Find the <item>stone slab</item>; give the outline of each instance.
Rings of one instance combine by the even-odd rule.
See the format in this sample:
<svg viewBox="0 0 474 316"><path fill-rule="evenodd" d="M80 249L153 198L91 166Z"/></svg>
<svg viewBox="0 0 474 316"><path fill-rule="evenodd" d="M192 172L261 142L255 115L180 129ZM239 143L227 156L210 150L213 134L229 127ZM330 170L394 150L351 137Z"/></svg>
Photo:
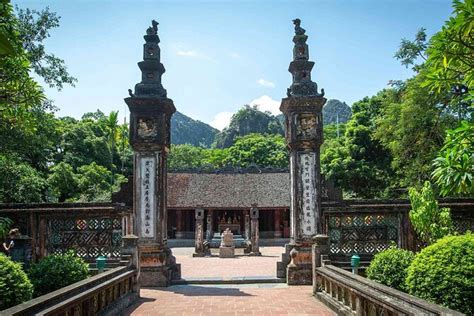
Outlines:
<svg viewBox="0 0 474 316"><path fill-rule="evenodd" d="M235 255L235 247L225 247L221 246L220 248L219 246L219 257L222 258L233 258Z"/></svg>

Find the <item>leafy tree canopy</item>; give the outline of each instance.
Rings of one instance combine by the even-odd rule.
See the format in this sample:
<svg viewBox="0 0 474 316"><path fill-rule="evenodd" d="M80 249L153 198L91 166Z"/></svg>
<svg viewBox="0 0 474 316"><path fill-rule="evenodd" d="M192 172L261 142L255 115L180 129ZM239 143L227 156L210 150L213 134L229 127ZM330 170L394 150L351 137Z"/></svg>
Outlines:
<svg viewBox="0 0 474 316"><path fill-rule="evenodd" d="M279 134L283 135L283 128L281 123L278 118L272 115L268 112L262 112L258 110L256 106L246 105L234 114L228 127L216 135L215 146L218 148L225 148L230 147L239 136L244 136L252 133L267 134Z"/></svg>

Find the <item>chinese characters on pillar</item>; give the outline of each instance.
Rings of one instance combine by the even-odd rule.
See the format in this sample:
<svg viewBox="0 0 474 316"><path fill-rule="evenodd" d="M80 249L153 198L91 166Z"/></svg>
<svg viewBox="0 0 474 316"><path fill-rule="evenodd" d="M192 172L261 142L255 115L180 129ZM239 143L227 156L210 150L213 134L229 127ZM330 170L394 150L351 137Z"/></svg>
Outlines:
<svg viewBox="0 0 474 316"><path fill-rule="evenodd" d="M300 215L301 221L300 230L303 237L310 237L316 233L315 216L315 209L316 205L315 200L316 193L315 172L315 153L300 153L300 178L302 182L301 199L301 211Z"/></svg>
<svg viewBox="0 0 474 316"><path fill-rule="evenodd" d="M141 222L141 236L148 238L155 238L155 171L156 169L154 157L141 157L140 160L140 208L139 206Z"/></svg>

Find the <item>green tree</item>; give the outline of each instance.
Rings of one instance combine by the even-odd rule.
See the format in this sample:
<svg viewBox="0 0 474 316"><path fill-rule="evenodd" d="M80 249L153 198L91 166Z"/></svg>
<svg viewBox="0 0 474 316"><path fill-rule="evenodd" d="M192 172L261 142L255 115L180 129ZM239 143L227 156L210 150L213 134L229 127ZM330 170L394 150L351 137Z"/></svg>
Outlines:
<svg viewBox="0 0 474 316"><path fill-rule="evenodd" d="M431 91L444 97L442 104L444 108L456 113L460 119L464 119L473 113L472 102L474 95L474 64L473 60L474 48L474 39L472 35L474 26L474 6L472 0L463 1L453 0L453 12L440 31L435 34L428 41L424 27L419 30L414 41L403 39L399 49L395 55L405 66L412 66L415 71L424 71L425 75L423 85Z"/></svg>
<svg viewBox="0 0 474 316"><path fill-rule="evenodd" d="M286 147L286 143L284 139L281 135L265 135L254 133L236 139L235 144L228 149L228 155L224 162L227 164L238 167L247 167L253 164L263 167L271 167L284 168L288 166L288 153Z"/></svg>
<svg viewBox="0 0 474 316"><path fill-rule="evenodd" d="M116 143L118 139L119 135L118 134L118 111L112 111L106 119L106 123L107 133L110 149L110 166L111 178L110 182L112 188L113 185L114 177L114 153L116 149Z"/></svg>
<svg viewBox="0 0 474 316"><path fill-rule="evenodd" d="M389 188L392 171L390 166L391 160L390 152L378 141L372 137L376 127L375 122L381 112L384 105L385 99L390 98L393 92L390 90L383 90L373 97L364 99L353 104L352 109L353 114L350 120L346 123L344 136L339 139L327 140L322 152L321 159L322 170L328 179L334 180L337 185L344 190L347 196L352 196L366 198L370 198L381 196Z"/></svg>
<svg viewBox="0 0 474 316"><path fill-rule="evenodd" d="M94 162L90 164L81 166L77 169L78 187L80 194L79 201L110 201L111 197L111 192L116 191L121 183L125 182L127 180L121 175L117 174L114 180L115 186L110 185L111 172L104 167Z"/></svg>
<svg viewBox="0 0 474 316"><path fill-rule="evenodd" d="M444 144L437 157L433 162L433 166L435 169L431 175L440 189L441 196L472 196L474 193L474 124L464 120L458 128L447 131L447 135Z"/></svg>
<svg viewBox="0 0 474 316"><path fill-rule="evenodd" d="M256 106L245 105L245 106L232 116L231 122L224 130L216 135L215 147L220 148L226 148L233 145L237 137L247 135L252 133L267 134L278 134L283 135L283 129L282 125L277 117L273 116L268 112L262 112L258 110Z"/></svg>
<svg viewBox="0 0 474 316"><path fill-rule="evenodd" d="M10 156L0 155L0 202L5 203L19 203L40 202L44 200L46 186L46 182L39 172L27 164L17 161L14 157Z"/></svg>
<svg viewBox="0 0 474 316"><path fill-rule="evenodd" d="M423 84L425 77L423 70L415 77L406 81L401 89L391 89L391 96L382 100L381 114L375 119L376 127L373 137L389 150L392 157L391 165L397 177L392 180L394 186L399 187L414 186L429 179L432 169L432 161L442 144L445 129L455 124L455 120L452 116L444 114L438 106L440 102L439 95L431 93Z"/></svg>
<svg viewBox="0 0 474 316"><path fill-rule="evenodd" d="M68 164L64 162L60 162L52 167L47 181L49 186L52 190L54 195L58 197L58 202L64 202L67 200L73 199L78 193L79 180L72 167Z"/></svg>
<svg viewBox="0 0 474 316"><path fill-rule="evenodd" d="M168 162L168 167L173 170L174 169L183 170L181 169L198 168L203 166L206 164L206 160L205 149L188 144L182 144L180 145L172 145L170 151Z"/></svg>
<svg viewBox="0 0 474 316"><path fill-rule="evenodd" d="M411 209L409 213L409 217L415 231L421 239L421 240L427 244L431 244L435 242L439 239L451 233L453 229L451 217L449 208L439 208L438 204L436 200L430 183L427 180L421 190L414 188L409 188L409 194L411 205Z"/></svg>
<svg viewBox="0 0 474 316"><path fill-rule="evenodd" d="M48 8L40 11L28 9L23 9L16 7L17 11L17 32L23 48L27 53L26 55L35 73L39 75L50 87L61 90L66 83L73 86L77 79L71 76L68 72L64 61L53 54L46 52L43 42L50 37L50 30L59 27L59 22L60 18L55 12L51 12Z"/></svg>

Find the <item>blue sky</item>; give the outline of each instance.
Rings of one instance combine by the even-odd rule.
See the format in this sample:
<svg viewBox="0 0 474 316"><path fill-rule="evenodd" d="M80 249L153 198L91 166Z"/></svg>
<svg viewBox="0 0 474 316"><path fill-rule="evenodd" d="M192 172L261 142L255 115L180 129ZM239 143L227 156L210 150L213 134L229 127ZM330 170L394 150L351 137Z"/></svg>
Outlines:
<svg viewBox="0 0 474 316"><path fill-rule="evenodd" d="M47 50L64 59L70 71L79 81L75 88L68 87L61 91L46 88L47 94L59 109L57 115L80 118L83 113L101 109L104 113L119 109L121 117L128 114L123 98L127 96L127 90L140 81L140 73L136 63L142 59L143 36L152 19L158 20L162 61L167 71L163 77L163 84L178 110L191 117L221 128L228 122L230 115L246 104L260 103L262 109L277 113L279 103L291 81L288 65L292 57L293 18L299 17L309 37L310 59L316 62L312 76L328 97L352 103L385 87L390 79L406 79L413 74L392 57L402 38L412 39L419 27L426 27L429 36L438 31L451 12L451 2L439 0L392 0L258 1L27 1L12 0L18 6L39 9L47 6L61 16L60 27L54 30L46 43Z"/></svg>

